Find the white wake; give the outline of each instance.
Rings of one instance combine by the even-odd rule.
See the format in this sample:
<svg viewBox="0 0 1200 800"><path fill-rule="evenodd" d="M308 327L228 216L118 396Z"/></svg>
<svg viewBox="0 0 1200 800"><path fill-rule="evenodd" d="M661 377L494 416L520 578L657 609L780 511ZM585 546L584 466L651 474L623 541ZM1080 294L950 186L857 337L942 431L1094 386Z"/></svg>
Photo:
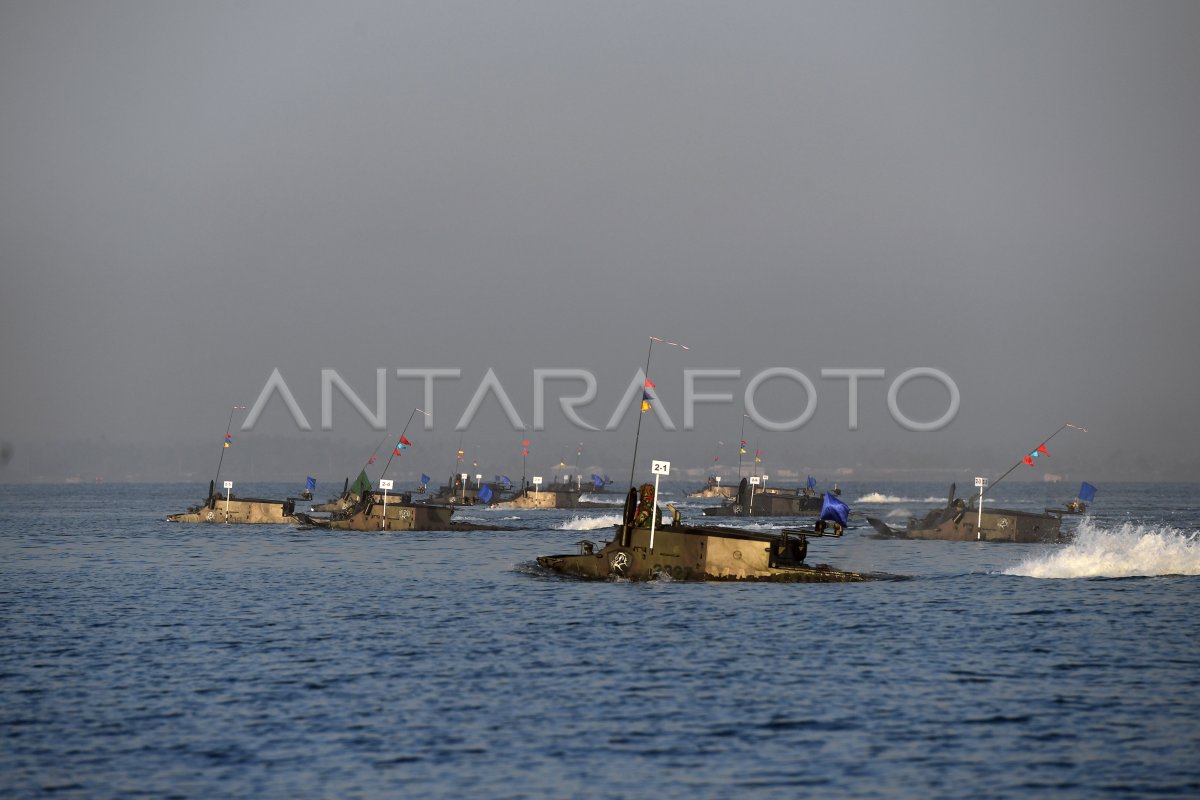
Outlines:
<svg viewBox="0 0 1200 800"><path fill-rule="evenodd" d="M622 521L622 514L607 514L599 516L575 516L558 526L556 530L575 530L580 531L611 527L618 524Z"/></svg>
<svg viewBox="0 0 1200 800"><path fill-rule="evenodd" d="M860 497L854 502L861 504L884 504L907 503L940 503L945 501L945 497L937 497L915 498L885 494L878 492L871 492Z"/></svg>
<svg viewBox="0 0 1200 800"><path fill-rule="evenodd" d="M582 492L579 497L580 501L606 505L618 506L623 504L625 499L623 495L610 493L602 494L596 494L588 492Z"/></svg>
<svg viewBox="0 0 1200 800"><path fill-rule="evenodd" d="M1100 528L1085 518L1080 524L1074 539L1070 544L1046 554L1038 555L1004 571L1008 575L1055 579L1107 577L1112 578L1175 575L1200 575L1200 534L1184 532L1170 527L1123 523L1113 529Z"/></svg>

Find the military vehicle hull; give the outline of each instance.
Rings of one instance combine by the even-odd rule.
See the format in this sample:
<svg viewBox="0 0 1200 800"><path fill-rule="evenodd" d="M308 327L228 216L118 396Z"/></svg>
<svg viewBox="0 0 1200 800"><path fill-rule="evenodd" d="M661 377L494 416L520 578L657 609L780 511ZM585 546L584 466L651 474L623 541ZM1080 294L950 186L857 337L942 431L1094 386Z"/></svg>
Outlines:
<svg viewBox="0 0 1200 800"><path fill-rule="evenodd" d="M344 511L352 507L357 501L357 496L347 494L343 494L342 496L323 503L314 504L310 506L310 511L326 513L331 512Z"/></svg>
<svg viewBox="0 0 1200 800"><path fill-rule="evenodd" d="M309 510L313 512L328 513L334 513L347 512L366 500L382 504L384 496L384 491L371 489L360 494L351 491L345 491L342 495L327 502L311 505ZM399 493L388 493L389 504L411 504L411 493L401 492Z"/></svg>
<svg viewBox="0 0 1200 800"><path fill-rule="evenodd" d="M336 511L326 518L299 515L302 522L318 527L340 530L371 531L410 531L445 530L450 528L453 508L447 506L405 502L397 496L396 501L385 504L373 497L344 511Z"/></svg>
<svg viewBox="0 0 1200 800"><path fill-rule="evenodd" d="M192 508L185 513L167 515L167 521L185 523L234 524L293 524L299 521L294 510L294 501L290 500L281 501L232 497L227 501L224 497L212 496L204 505Z"/></svg>
<svg viewBox="0 0 1200 800"><path fill-rule="evenodd" d="M761 493L755 492L752 503L726 503L716 507L703 509L705 516L794 516L811 514L820 512L822 503L820 496L808 496L792 492L785 492L774 490L767 490Z"/></svg>
<svg viewBox="0 0 1200 800"><path fill-rule="evenodd" d="M931 512L924 520L911 519L904 530L892 529L880 519L868 517L868 521L881 535L894 538L960 541L1020 542L1055 542L1063 540L1061 529L1061 512L1040 513L1016 510L992 508L983 510L981 526L977 510L951 506Z"/></svg>
<svg viewBox="0 0 1200 800"><path fill-rule="evenodd" d="M736 496L738 489L737 485L722 485L712 478L709 479L704 488L695 492L688 494L687 498L710 498L714 497L731 498Z"/></svg>
<svg viewBox="0 0 1200 800"><path fill-rule="evenodd" d="M822 506L822 496L798 490L772 489L758 489L752 486L743 477L731 501L716 507L703 509L705 516L793 516L820 513Z"/></svg>
<svg viewBox="0 0 1200 800"><path fill-rule="evenodd" d="M584 543L580 554L542 556L536 560L543 568L580 578L646 580L668 576L674 580L695 581L857 582L878 577L838 570L828 565L811 566L803 562L807 551L807 538L801 530L774 534L717 527L689 526L668 524L654 530L654 547L650 547L650 528L627 525L616 525L614 539L599 550L588 551L590 543ZM812 530L809 535L821 535Z"/></svg>
<svg viewBox="0 0 1200 800"><path fill-rule="evenodd" d="M427 498L427 502L446 505L477 505L490 506L502 501L513 494L512 488L496 483L485 483L484 485L490 490L492 499L485 501L479 498L480 487L469 486L464 489L461 485L457 486L441 486L436 493Z"/></svg>
<svg viewBox="0 0 1200 800"><path fill-rule="evenodd" d="M527 490L513 499L493 504L492 508L509 509L560 509L583 508L611 508L613 504L599 503L580 499L582 495L591 493L572 489L567 490L551 490L537 491Z"/></svg>

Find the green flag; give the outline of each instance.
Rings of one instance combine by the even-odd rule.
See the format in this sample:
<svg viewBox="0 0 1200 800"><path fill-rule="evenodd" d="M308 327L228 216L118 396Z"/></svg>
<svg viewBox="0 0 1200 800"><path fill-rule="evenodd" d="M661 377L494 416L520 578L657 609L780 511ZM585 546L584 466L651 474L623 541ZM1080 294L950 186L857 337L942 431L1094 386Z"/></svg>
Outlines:
<svg viewBox="0 0 1200 800"><path fill-rule="evenodd" d="M350 488L351 493L361 496L366 493L370 492L372 489L371 483L364 469Z"/></svg>

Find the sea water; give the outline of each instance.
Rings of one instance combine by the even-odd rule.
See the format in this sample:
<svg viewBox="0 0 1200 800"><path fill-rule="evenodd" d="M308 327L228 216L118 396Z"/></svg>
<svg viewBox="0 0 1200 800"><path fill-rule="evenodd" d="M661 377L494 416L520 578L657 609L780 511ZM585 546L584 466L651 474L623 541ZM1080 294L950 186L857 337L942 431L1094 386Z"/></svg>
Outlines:
<svg viewBox="0 0 1200 800"><path fill-rule="evenodd" d="M617 509L543 511L463 509L455 516L514 530L396 533L331 532L284 526L179 525L164 516L198 502L206 485L0 486L0 794L15 797L499 797L881 797L1200 797L1200 486L1103 486L1089 516L1067 519L1070 544L1018 544L883 540L857 515L843 539L811 541L808 561L895 576L865 585L588 582L548 575L534 564L536 555L575 552L579 539L607 540ZM898 526L944 502L946 487L932 484L845 484L849 506ZM1063 485L1007 484L994 491L996 504L1035 510L1072 499ZM666 497L691 521L714 501L688 500L677 486ZM755 529L805 523L805 519L732 521ZM246 494L282 497L292 486L245 486Z"/></svg>

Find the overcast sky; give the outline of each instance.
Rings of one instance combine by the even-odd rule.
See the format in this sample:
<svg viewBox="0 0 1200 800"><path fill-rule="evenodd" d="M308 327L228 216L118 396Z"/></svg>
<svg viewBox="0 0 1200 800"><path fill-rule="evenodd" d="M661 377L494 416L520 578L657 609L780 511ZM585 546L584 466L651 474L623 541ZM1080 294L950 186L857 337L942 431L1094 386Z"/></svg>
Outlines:
<svg viewBox="0 0 1200 800"><path fill-rule="evenodd" d="M741 380L706 382L702 391L732 391L739 403L699 407L695 431L669 433L645 415L645 454L703 466L724 440L723 463L736 458L743 388L763 368L793 367L814 380L819 406L808 425L787 433L747 431L780 469L818 451L849 464L885 465L904 453L994 476L1066 420L1091 432L1054 440L1055 468L1134 477L1148 465L1171 478L1200 479L1195 445L1200 327L1200 4L1193 2L866 3L526 2L330 3L30 2L0 4L0 360L0 438L29 449L85 440L193 447L220 439L231 405L252 403L278 368L315 429L300 433L277 396L242 441L257 436L328 437L373 448L379 437L339 398L332 432L321 433L321 369L335 369L373 406L375 369L460 368L462 379L437 383L434 430L408 437L441 454L458 446L454 427L487 369L494 369L527 425L532 423L533 369L577 367L596 373L599 395L583 416L603 427L657 335L689 344L689 352L656 347L651 371L662 404L682 428L683 369L741 369ZM938 433L908 433L887 414L890 381L915 366L943 370L962 392L958 417ZM538 458L555 463L582 440L617 472L627 468L634 412L618 432L580 434L557 409L554 399L536 439ZM492 397L465 436L497 463L519 456L519 440ZM923 378L899 395L910 417L931 420L947 409L947 391ZM806 399L797 385L779 378L762 387L761 406L778 420L798 416ZM883 368L887 377L860 384L858 431L847 431L847 382L819 377L835 368ZM420 381L387 380L388 429L397 430L423 395Z"/></svg>

